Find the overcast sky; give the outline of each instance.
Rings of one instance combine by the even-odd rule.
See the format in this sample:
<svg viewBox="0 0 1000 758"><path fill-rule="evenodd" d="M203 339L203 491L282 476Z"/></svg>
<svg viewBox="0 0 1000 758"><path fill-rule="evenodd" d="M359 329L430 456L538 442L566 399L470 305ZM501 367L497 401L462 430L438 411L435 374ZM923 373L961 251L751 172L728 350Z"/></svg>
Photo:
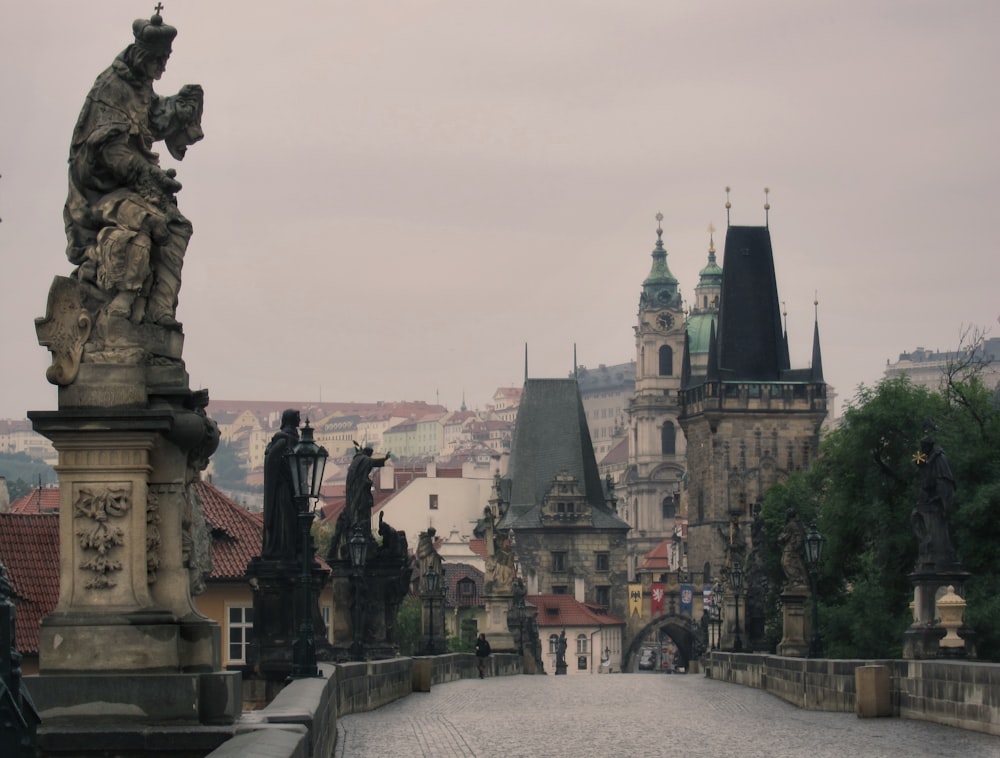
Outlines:
<svg viewBox="0 0 1000 758"><path fill-rule="evenodd" d="M186 82L205 87L204 139L178 164L162 149L163 165L178 168L180 210L194 225L178 308L192 388L207 387L217 399L329 401L422 400L484 408L497 386L522 384L526 342L531 377L564 377L577 359L586 367L634 360L633 325L661 211L669 265L689 300L707 253L711 223L722 263L726 186L732 186L732 224L764 224L764 187L770 187L770 222L780 298L786 303L792 366L808 367L816 294L826 379L843 398L879 379L887 360L913 348L953 349L968 324L998 332L1000 266L990 225L999 200L1000 6L995 0L748 1L604 0L418 0L282 3L166 0L163 18L179 30L159 94L173 94ZM56 407L56 391L43 377L50 360L33 333L53 275L69 275L62 218L69 137L89 86L131 40L132 19L151 14L153 2L0 2L0 100L3 110L0 150L0 311L4 373L0 418Z"/></svg>

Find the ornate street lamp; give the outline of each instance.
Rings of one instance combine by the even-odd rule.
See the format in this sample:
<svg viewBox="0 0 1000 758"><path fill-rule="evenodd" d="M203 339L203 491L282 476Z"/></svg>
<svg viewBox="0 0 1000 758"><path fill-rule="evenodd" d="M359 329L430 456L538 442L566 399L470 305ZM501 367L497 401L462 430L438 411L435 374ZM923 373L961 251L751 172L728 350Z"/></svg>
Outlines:
<svg viewBox="0 0 1000 758"><path fill-rule="evenodd" d="M298 510L297 518L301 533L301 606L298 638L293 645L291 679L323 676L316 666L314 630L312 619L312 595L311 566L314 560L314 552L310 532L315 516L315 509L320 493L328 452L314 442L313 431L307 419L298 443L287 453L291 474L294 495Z"/></svg>
<svg viewBox="0 0 1000 758"><path fill-rule="evenodd" d="M730 572L730 578L735 599L735 629L734 652L741 652L743 648L740 626L739 610L740 608L740 597L743 588L744 574L742 566L735 564Z"/></svg>
<svg viewBox="0 0 1000 758"><path fill-rule="evenodd" d="M808 657L813 658L819 658L823 657L822 643L819 630L818 607L818 572L823 550L825 539L813 523L806 536L806 556L810 577L813 610L812 617L812 633Z"/></svg>
<svg viewBox="0 0 1000 758"><path fill-rule="evenodd" d="M429 632L425 652L428 656L437 654L436 645L436 638L434 622L434 602L439 590L441 577L432 565L428 565L427 570L423 576L425 592L428 597L429 602L428 606L429 612Z"/></svg>
<svg viewBox="0 0 1000 758"><path fill-rule="evenodd" d="M364 524L359 523L354 526L348 543L352 572L353 600L353 639L350 651L352 660L364 660L364 627L366 590L365 569L369 544L369 535Z"/></svg>

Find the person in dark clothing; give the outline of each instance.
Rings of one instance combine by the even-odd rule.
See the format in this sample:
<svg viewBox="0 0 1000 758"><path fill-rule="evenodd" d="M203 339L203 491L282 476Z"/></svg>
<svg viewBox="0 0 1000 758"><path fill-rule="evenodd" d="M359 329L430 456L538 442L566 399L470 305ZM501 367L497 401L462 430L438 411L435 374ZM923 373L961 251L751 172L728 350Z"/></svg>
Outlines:
<svg viewBox="0 0 1000 758"><path fill-rule="evenodd" d="M478 661L479 678L484 678L487 666L487 659L491 652L491 648L489 642L487 641L484 633L480 633L475 644L475 651Z"/></svg>

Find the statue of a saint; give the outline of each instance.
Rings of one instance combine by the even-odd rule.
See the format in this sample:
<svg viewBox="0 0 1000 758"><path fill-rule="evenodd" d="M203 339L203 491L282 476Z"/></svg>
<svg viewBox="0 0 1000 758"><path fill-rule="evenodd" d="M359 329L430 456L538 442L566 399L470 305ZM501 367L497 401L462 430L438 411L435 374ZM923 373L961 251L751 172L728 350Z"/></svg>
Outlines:
<svg viewBox="0 0 1000 758"><path fill-rule="evenodd" d="M202 139L203 89L198 85L185 85L176 96L160 97L151 86L163 75L177 31L156 12L149 20L137 19L133 24L134 40L94 82L74 129L69 158L69 189L64 211L68 259L78 267L74 275L83 290L83 302L92 312L173 329L181 328L175 317L184 254L193 230L191 224L177 209L176 194L181 188L172 171L161 169L153 144L161 139L174 159L182 160L188 146Z"/></svg>
<svg viewBox="0 0 1000 758"><path fill-rule="evenodd" d="M918 467L919 481L916 502L911 514L911 523L919 544L916 571L937 570L954 570L959 563L950 539L947 518L952 509L955 490L955 482L945 453L928 434L921 440L919 452L913 456Z"/></svg>
<svg viewBox="0 0 1000 758"><path fill-rule="evenodd" d="M355 443L356 451L348 469L346 477L346 491L347 533L350 534L359 525L363 527L368 537L371 538L371 517L374 504L371 475L374 469L384 466L391 456L388 450L384 457L373 457L373 448L369 446L361 447Z"/></svg>
<svg viewBox="0 0 1000 758"><path fill-rule="evenodd" d="M786 587L805 587L808 583L808 575L805 563L805 528L802 521L793 508L789 508L786 513L786 523L779 537L779 543L782 547L781 565L786 577Z"/></svg>
<svg viewBox="0 0 1000 758"><path fill-rule="evenodd" d="M442 560L435 548L434 543L436 532L435 527L430 527L425 531L420 533L418 538L417 553L418 565L420 577L420 581L423 582L423 577L431 570L443 578L443 571Z"/></svg>
<svg viewBox="0 0 1000 758"><path fill-rule="evenodd" d="M282 413L280 430L273 436L265 451L264 470L264 531L261 557L270 560L294 560L298 554L297 505L295 501L291 467L287 454L299 441L300 411L288 409Z"/></svg>

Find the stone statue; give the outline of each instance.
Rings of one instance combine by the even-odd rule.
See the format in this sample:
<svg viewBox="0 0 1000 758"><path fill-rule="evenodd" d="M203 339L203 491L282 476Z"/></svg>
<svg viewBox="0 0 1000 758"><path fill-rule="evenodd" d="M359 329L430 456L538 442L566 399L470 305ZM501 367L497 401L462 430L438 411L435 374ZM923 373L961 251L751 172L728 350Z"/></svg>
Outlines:
<svg viewBox="0 0 1000 758"><path fill-rule="evenodd" d="M421 579L426 575L429 569L433 569L438 575L443 576L442 560L434 546L434 539L436 535L436 531L434 527L429 527L427 531L421 532L418 539L417 552L418 565Z"/></svg>
<svg viewBox="0 0 1000 758"><path fill-rule="evenodd" d="M295 501L291 469L287 454L299 440L300 411L287 408L282 414L280 430L273 436L265 451L264 470L264 531L261 558L273 560L294 560L298 554L297 505Z"/></svg>
<svg viewBox="0 0 1000 758"><path fill-rule="evenodd" d="M567 642L565 629L562 629L557 642L557 653L556 666L558 671L561 667L565 671L566 664L566 660L565 656L567 647Z"/></svg>
<svg viewBox="0 0 1000 758"><path fill-rule="evenodd" d="M134 40L97 79L88 95L74 131L69 156L69 191L64 210L68 260L78 266L76 276L96 301L105 301L103 308L108 315L149 322L171 329L180 328L175 316L183 259L193 228L177 209L176 194L181 188L172 171L161 169L152 144L162 139L173 158L182 160L188 146L202 139L203 90L199 85L185 85L176 96L162 97L153 92L152 83L163 75L177 29L164 23L158 12L148 20L138 19L133 24Z"/></svg>
<svg viewBox="0 0 1000 758"><path fill-rule="evenodd" d="M373 449L369 446L362 447L355 442L356 451L346 474L346 499L347 525L349 534L358 524L363 525L368 537L371 538L371 516L374 505L371 476L374 469L384 466L391 456L388 450L384 457L373 457Z"/></svg>
<svg viewBox="0 0 1000 758"><path fill-rule="evenodd" d="M782 554L781 565L786 577L786 587L805 587L809 581L805 562L805 528L794 508L789 508L786 513L786 523L779 537L779 543L782 547Z"/></svg>
<svg viewBox="0 0 1000 758"><path fill-rule="evenodd" d="M487 557L485 563L485 582L490 592L504 594L511 592L516 570L514 551L509 537L504 537L496 527L496 518L491 507L487 505L484 510L484 541L487 552Z"/></svg>
<svg viewBox="0 0 1000 758"><path fill-rule="evenodd" d="M176 312L184 255L193 230L191 224L177 209L176 194L181 188L172 169L162 169L153 144L162 140L173 157L181 161L190 145L202 139L203 88L187 84L175 95L162 97L153 91L153 82L163 75L177 31L156 13L149 19L137 19L132 26L134 40L96 80L87 96L74 129L69 154L68 193L63 212L69 261L77 267L71 277L56 277L50 289L45 317L35 321L39 342L51 351L53 362L46 375L49 382L66 387L76 380L81 362L128 365L180 363L180 344L168 334L181 331Z"/></svg>
<svg viewBox="0 0 1000 758"><path fill-rule="evenodd" d="M953 508L955 482L945 453L929 434L921 440L919 452L913 458L918 467L919 481L916 502L911 514L911 523L918 542L918 555L915 571L936 570L953 570L959 565L950 539L947 518Z"/></svg>

